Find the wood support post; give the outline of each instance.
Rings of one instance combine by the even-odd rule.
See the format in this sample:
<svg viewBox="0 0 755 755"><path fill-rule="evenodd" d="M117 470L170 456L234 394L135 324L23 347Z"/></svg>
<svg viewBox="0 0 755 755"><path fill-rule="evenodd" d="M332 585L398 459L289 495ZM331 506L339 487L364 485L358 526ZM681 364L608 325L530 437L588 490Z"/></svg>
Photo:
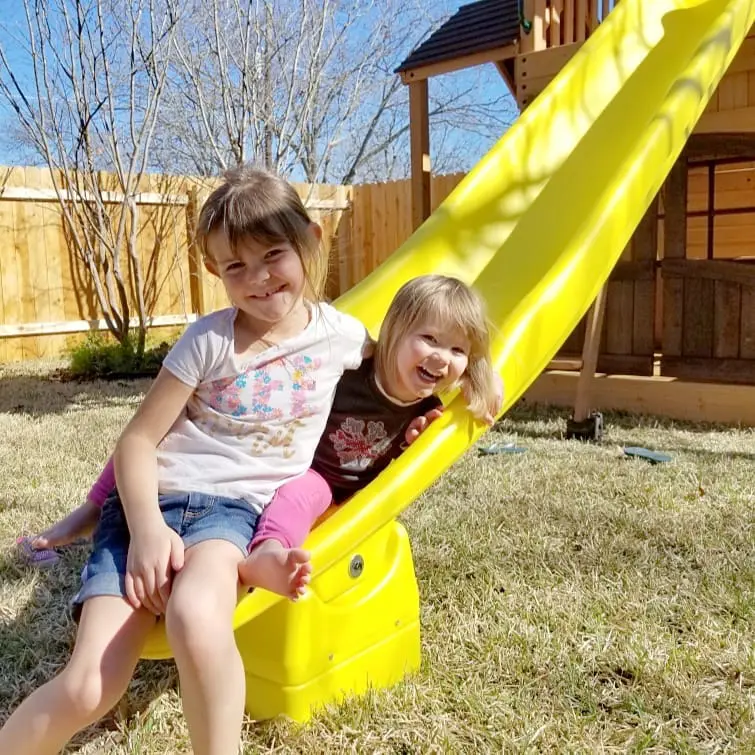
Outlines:
<svg viewBox="0 0 755 755"><path fill-rule="evenodd" d="M599 292L589 312L586 326L582 360L582 366L578 380L573 418L575 422L581 422L587 419L590 412L590 393L596 370L603 324L608 283L606 282Z"/></svg>
<svg viewBox="0 0 755 755"><path fill-rule="evenodd" d="M412 227L416 230L429 216L431 212L431 167L430 163L428 91L428 85L427 78L409 83L410 116L411 158L412 210Z"/></svg>
<svg viewBox="0 0 755 755"><path fill-rule="evenodd" d="M688 163L686 154L682 153L667 177L664 189L664 238L663 261L685 259L687 242L688 182ZM681 357L683 353L684 283L682 278L676 279L663 276L663 317L662 350L664 357Z"/></svg>

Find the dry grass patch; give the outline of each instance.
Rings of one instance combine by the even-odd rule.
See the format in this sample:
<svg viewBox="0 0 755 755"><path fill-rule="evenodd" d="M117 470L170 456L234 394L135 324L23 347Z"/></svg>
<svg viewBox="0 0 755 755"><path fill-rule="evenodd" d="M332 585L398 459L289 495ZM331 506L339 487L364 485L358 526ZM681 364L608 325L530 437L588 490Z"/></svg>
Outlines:
<svg viewBox="0 0 755 755"><path fill-rule="evenodd" d="M524 455L482 457L470 452L403 516L412 538L423 603L423 669L396 688L327 708L303 728L282 720L245 726L245 752L293 753L624 752L755 752L753 713L755 598L755 431L686 425L608 414L606 442L598 446L563 441L564 413L518 408L494 431L500 440L514 440L528 448ZM81 500L148 383L52 384L21 370L0 368L0 534L0 718L64 663L74 634L66 609L87 551L82 547L68 550L62 567L44 574L16 565L11 546L16 534L46 525ZM69 752L174 753L190 751L172 663L143 663L122 702L108 718L77 737ZM621 458L622 445L643 445L671 453L673 463L656 466Z"/></svg>

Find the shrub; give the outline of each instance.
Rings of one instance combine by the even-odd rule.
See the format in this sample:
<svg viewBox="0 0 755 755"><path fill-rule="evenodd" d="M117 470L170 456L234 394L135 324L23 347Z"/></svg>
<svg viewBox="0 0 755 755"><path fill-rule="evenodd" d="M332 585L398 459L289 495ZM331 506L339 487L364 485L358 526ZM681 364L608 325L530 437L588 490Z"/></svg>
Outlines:
<svg viewBox="0 0 755 755"><path fill-rule="evenodd" d="M85 340L72 348L69 353L69 365L66 376L72 379L84 380L155 376L171 346L166 340L152 345L148 344L139 360L132 338L121 344L103 333L90 333Z"/></svg>

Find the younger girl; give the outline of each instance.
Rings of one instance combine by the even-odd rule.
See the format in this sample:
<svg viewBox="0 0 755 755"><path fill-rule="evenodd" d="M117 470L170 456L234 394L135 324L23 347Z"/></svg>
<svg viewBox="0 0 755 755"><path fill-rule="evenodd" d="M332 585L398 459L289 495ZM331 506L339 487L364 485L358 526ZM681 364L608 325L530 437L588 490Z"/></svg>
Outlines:
<svg viewBox="0 0 755 755"><path fill-rule="evenodd" d="M441 403L436 395L459 382L473 413L490 424L501 405L499 382L490 369L488 334L482 302L470 288L454 278L431 274L412 280L400 289L386 314L373 358L364 359L360 369L346 372L339 382L329 419L307 474L282 486L260 518L248 557L238 568L242 582L295 598L304 591L311 571L308 552L299 550L313 524L334 499L338 504L373 480L440 411ZM98 499L114 485L111 461L107 464L90 494L90 500L54 527L67 538L86 533L66 524L82 522L92 527L99 517Z"/></svg>
<svg viewBox="0 0 755 755"><path fill-rule="evenodd" d="M109 711L125 690L156 614L166 614L166 630L177 665L184 708L194 753L237 753L244 705L244 673L232 630L232 615L237 601L238 569L261 511L278 487L306 472L326 422L336 385L344 370L358 368L367 336L362 324L317 301L323 277L318 266L320 229L311 222L295 190L280 178L243 167L229 173L201 210L197 233L208 271L220 277L234 306L202 318L189 327L166 358L162 370L118 442L114 456L117 489L104 506L76 602L82 609L73 657L59 675L25 699L0 731L0 753L55 753L73 734Z"/></svg>
<svg viewBox="0 0 755 755"><path fill-rule="evenodd" d="M398 291L383 322L373 356L364 359L359 369L346 372L340 380L326 428L315 453L312 468L303 476L284 485L264 512L251 545L249 557L238 568L243 584L260 586L296 598L308 580L309 570L299 564L310 554L298 550L317 518L334 502L340 503L369 483L396 458L439 412L442 405L437 395L460 384L471 411L490 425L501 404L501 383L490 367L489 337L483 304L474 291L457 279L438 275L427 275L411 280Z"/></svg>

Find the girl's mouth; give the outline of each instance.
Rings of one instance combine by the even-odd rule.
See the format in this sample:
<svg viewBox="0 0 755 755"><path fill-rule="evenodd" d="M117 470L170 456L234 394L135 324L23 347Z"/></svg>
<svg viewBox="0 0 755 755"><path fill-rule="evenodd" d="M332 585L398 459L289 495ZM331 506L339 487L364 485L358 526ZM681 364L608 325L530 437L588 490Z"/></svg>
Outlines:
<svg viewBox="0 0 755 755"><path fill-rule="evenodd" d="M269 298L274 295L281 292L286 288L286 284L284 284L275 289L271 289L263 294L254 295L250 298L259 299L265 299Z"/></svg>
<svg viewBox="0 0 755 755"><path fill-rule="evenodd" d="M417 372L422 380L429 383L435 383L442 378L442 374L436 374L430 371L422 366L417 366Z"/></svg>

